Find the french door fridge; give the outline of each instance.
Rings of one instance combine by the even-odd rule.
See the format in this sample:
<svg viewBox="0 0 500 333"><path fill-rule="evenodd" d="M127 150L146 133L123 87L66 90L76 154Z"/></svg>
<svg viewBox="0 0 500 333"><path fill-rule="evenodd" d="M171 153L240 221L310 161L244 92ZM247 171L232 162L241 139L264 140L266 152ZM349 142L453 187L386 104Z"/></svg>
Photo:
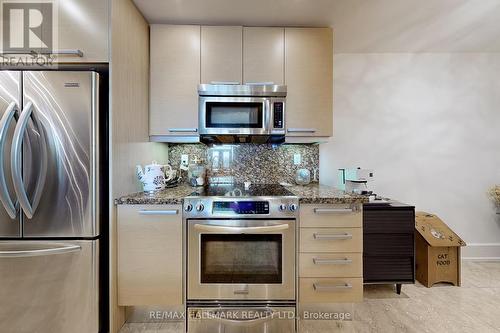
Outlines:
<svg viewBox="0 0 500 333"><path fill-rule="evenodd" d="M99 218L100 214L99 197L100 182L99 169L99 75L93 72L43 71L0 71L0 332L20 332L63 333L72 332L91 333L99 331Z"/></svg>

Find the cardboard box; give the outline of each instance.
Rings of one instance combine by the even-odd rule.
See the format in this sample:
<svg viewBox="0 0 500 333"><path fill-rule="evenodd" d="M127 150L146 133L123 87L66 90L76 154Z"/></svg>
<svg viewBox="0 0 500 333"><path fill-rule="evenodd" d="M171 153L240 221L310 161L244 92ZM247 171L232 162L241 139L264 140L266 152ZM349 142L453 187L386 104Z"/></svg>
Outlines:
<svg viewBox="0 0 500 333"><path fill-rule="evenodd" d="M416 261L416 279L426 287L430 287L436 283L441 282L445 282L450 283L456 286L461 286L461 280L460 264L461 256L461 247L467 244L440 219L435 215L424 212L416 212L415 231Z"/></svg>

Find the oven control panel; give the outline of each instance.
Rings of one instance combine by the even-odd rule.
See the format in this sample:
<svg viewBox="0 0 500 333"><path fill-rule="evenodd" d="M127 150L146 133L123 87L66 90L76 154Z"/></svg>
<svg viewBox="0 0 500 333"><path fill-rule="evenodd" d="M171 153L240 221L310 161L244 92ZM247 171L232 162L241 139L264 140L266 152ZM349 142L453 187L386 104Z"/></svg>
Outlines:
<svg viewBox="0 0 500 333"><path fill-rule="evenodd" d="M269 201L213 201L213 213L233 213L239 215L262 214L269 214Z"/></svg>
<svg viewBox="0 0 500 333"><path fill-rule="evenodd" d="M197 219L210 218L285 218L289 219L298 217L299 211L298 197L265 197L243 198L207 197L198 197L194 196L184 198L183 215L184 218L195 218Z"/></svg>

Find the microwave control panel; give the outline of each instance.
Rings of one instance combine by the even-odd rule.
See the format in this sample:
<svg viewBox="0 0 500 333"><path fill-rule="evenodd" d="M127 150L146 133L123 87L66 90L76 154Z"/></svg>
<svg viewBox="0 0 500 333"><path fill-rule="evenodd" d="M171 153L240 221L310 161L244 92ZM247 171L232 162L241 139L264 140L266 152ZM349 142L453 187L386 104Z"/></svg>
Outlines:
<svg viewBox="0 0 500 333"><path fill-rule="evenodd" d="M273 127L276 128L283 128L284 122L284 106L283 102L274 102L273 105L273 118L274 122Z"/></svg>

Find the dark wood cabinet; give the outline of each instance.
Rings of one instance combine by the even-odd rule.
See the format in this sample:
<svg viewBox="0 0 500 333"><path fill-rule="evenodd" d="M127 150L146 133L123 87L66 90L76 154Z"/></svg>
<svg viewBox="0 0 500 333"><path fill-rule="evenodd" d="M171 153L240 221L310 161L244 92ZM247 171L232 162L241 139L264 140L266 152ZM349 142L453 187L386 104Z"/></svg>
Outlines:
<svg viewBox="0 0 500 333"><path fill-rule="evenodd" d="M396 284L397 292L400 293L402 284L411 283L415 283L415 249L414 240L415 208L412 206L393 201L389 202L381 203L376 202L364 204L363 209L363 234L364 238L363 267L364 284Z"/></svg>

